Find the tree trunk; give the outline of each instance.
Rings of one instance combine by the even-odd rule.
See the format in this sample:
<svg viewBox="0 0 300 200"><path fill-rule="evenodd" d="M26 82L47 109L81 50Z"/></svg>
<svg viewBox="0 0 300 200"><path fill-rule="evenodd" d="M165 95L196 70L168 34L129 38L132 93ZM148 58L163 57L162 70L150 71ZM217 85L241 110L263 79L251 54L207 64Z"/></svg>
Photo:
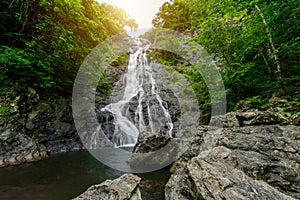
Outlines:
<svg viewBox="0 0 300 200"><path fill-rule="evenodd" d="M279 58L277 52L278 52L276 48L275 47L272 36L270 32L264 16L262 12L258 6L256 4L255 7L258 11L261 17L266 30L266 32L269 38L269 42L271 46L272 50L274 54L274 60L277 65L277 71L280 82L282 81L282 75L281 66L279 60ZM272 58L272 55L271 56Z"/></svg>
<svg viewBox="0 0 300 200"><path fill-rule="evenodd" d="M271 75L271 70L266 58L263 53L263 50L260 49L259 51L261 56L262 56L263 59L267 68L268 68L268 71Z"/></svg>

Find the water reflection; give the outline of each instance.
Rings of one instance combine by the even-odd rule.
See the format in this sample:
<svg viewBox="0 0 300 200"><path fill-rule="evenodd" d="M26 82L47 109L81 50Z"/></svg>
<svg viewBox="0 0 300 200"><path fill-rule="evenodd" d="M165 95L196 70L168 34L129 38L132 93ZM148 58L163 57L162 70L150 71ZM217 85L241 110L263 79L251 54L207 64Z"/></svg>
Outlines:
<svg viewBox="0 0 300 200"><path fill-rule="evenodd" d="M4 168L0 168L0 199L13 200L33 200L37 199L50 200L61 200L74 198L86 190L91 185L100 183L107 179L115 179L125 173L110 168L104 165L95 159L86 151L79 151L65 154L56 155L39 162L29 163L17 166L12 166ZM157 199L162 197L162 187L168 178L169 175L167 169L155 172L143 174L137 174L144 180L142 187L143 199ZM143 187L146 191L143 192ZM153 195L152 193L148 191L153 191Z"/></svg>

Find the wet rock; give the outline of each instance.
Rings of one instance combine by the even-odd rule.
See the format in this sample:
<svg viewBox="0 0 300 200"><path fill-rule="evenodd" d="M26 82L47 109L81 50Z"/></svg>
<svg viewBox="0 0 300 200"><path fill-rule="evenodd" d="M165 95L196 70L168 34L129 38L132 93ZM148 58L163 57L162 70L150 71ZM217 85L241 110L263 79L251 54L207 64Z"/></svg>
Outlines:
<svg viewBox="0 0 300 200"><path fill-rule="evenodd" d="M27 136L20 133L17 133L12 130L7 130L1 133L0 134L0 166L13 165L20 164L26 162L36 161L46 157L48 156L47 152L43 149L43 147L36 144L33 140L33 139Z"/></svg>
<svg viewBox="0 0 300 200"><path fill-rule="evenodd" d="M175 135L178 129L177 121L180 114L180 108L178 100L174 93L170 89L164 88L164 85L160 84L156 85L157 94L161 96L162 103L160 104L159 99L158 101L157 96L152 94L152 84L143 84L143 98L139 100L141 94L139 93L135 96L131 98L127 105L124 106L123 115L127 117L137 128L138 128L141 115L145 124L145 131L152 131L153 133L164 132L167 136L169 128L166 119L163 109L161 109L161 104L162 104L166 110L168 110L171 119L173 123L173 135ZM117 102L123 98L123 90L125 86L124 79L121 79L118 84L111 92L108 98L110 103L113 102ZM141 103L141 108L142 114L137 116L137 109L139 109L139 103ZM151 115L151 121L150 123L149 115Z"/></svg>
<svg viewBox="0 0 300 200"><path fill-rule="evenodd" d="M178 139L163 135L154 135L150 133L141 133L135 146L132 155L128 161L131 167L137 171L141 170L142 171L147 171L153 168L159 169L165 167L169 165L174 161L175 161L178 155L181 150L181 141Z"/></svg>
<svg viewBox="0 0 300 200"><path fill-rule="evenodd" d="M97 118L100 125L101 123L101 128L103 132L104 135L103 136L108 138L111 139L114 135L115 127L114 120L114 116L111 112L104 110L106 111L98 111L97 114ZM103 137L102 141L106 140ZM106 146L105 144L102 145Z"/></svg>
<svg viewBox="0 0 300 200"><path fill-rule="evenodd" d="M185 168L177 171L176 173L172 175L167 184L165 190L165 196L166 200L202 199L212 200L215 199L260 199L271 200L275 199L282 200L295 199L286 195L285 195L263 181L254 180L248 176L241 170L239 168L239 163L236 155L230 149L221 146L213 148L209 151L199 155L188 162Z"/></svg>
<svg viewBox="0 0 300 200"><path fill-rule="evenodd" d="M171 138L167 136L163 135L155 135L151 133L147 132L142 132L144 133L140 133L136 144L133 149L133 153L131 157L128 161L128 163L129 163L133 166L141 164L148 159L148 156L145 154L147 153L154 152L158 150L167 145L168 142L170 142Z"/></svg>
<svg viewBox="0 0 300 200"><path fill-rule="evenodd" d="M79 196L74 199L75 200L97 200L101 199L106 200L141 200L141 194L138 185L140 182L141 178L135 175L131 174L126 174L115 180L107 180L104 182L98 185L91 186L88 190Z"/></svg>
<svg viewBox="0 0 300 200"><path fill-rule="evenodd" d="M147 132L142 132L144 133L140 133L138 140L135 146L134 145L133 153L143 153L152 152L158 150L166 145L167 145L168 141L169 143L171 139L169 136L161 135L155 135L151 133Z"/></svg>

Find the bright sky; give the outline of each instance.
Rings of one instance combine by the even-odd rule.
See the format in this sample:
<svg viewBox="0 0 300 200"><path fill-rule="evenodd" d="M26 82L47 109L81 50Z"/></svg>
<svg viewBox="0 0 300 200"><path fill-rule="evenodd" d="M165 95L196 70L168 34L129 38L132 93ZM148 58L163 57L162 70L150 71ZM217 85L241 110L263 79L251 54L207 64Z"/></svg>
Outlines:
<svg viewBox="0 0 300 200"><path fill-rule="evenodd" d="M128 15L132 18L138 23L139 29L146 28L151 28L152 26L152 20L155 15L159 10L159 8L163 3L167 1L168 0L96 0L100 3L107 3L121 8L125 10Z"/></svg>

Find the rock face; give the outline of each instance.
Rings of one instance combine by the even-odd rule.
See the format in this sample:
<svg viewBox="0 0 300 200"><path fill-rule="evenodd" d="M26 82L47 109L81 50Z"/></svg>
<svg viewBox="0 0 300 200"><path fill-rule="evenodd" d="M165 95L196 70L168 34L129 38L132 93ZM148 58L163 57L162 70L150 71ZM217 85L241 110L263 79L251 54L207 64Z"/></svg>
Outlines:
<svg viewBox="0 0 300 200"><path fill-rule="evenodd" d="M67 152L73 150L81 149L82 147L79 136L77 134L72 115L72 110L70 105L68 101L63 99L55 104L41 103L38 106L35 111L31 112L28 117L25 128L27 135L32 135L36 140L39 145L44 145L47 149L48 153L54 153Z"/></svg>
<svg viewBox="0 0 300 200"><path fill-rule="evenodd" d="M292 116L293 124L299 126L300 126L300 112L296 113L296 114Z"/></svg>
<svg viewBox="0 0 300 200"><path fill-rule="evenodd" d="M20 133L16 133L11 131L12 130L6 130L3 134L3 131L0 138L1 139L0 144L0 167L8 165L14 165L19 164L25 162L29 162L39 160L45 157L47 157L47 152L45 146L41 145L38 145L29 137Z"/></svg>
<svg viewBox="0 0 300 200"><path fill-rule="evenodd" d="M202 199L208 200L221 199L236 200L245 199L262 199L266 200L270 199L285 200L292 200L293 198L286 195L271 187L262 181L254 180L247 176L244 172L239 169L239 163L235 155L231 150L224 147L215 147L210 151L193 158L187 165L185 168L178 171L171 177L166 186L165 193L166 200Z"/></svg>
<svg viewBox="0 0 300 200"><path fill-rule="evenodd" d="M296 126L264 126L226 129L222 132L217 145L226 147L231 149L237 156L240 167L249 177L265 181L279 190L287 194L299 199L300 197L300 127Z"/></svg>
<svg viewBox="0 0 300 200"><path fill-rule="evenodd" d="M198 156L194 157L173 174L168 183L165 190L166 195L166 199L269 199L300 199L300 158L299 154L300 148L300 127L296 126L289 126L269 125L267 126L255 126L230 128L211 130L207 132L203 132L203 142L198 149L195 147L187 151L192 153L199 152Z"/></svg>
<svg viewBox="0 0 300 200"><path fill-rule="evenodd" d="M186 163L194 157L198 156L200 154L202 146L201 148L202 143L203 145L204 139L203 134L208 131L207 127L201 126L199 128L198 126L197 134L193 137L188 149L184 152L182 156L181 156L175 161L170 170L171 173L173 173L179 169L185 166Z"/></svg>
<svg viewBox="0 0 300 200"><path fill-rule="evenodd" d="M281 108L277 107L275 108L271 108L265 111L261 111L257 109L253 109L245 111L240 110L233 112L228 113L224 116L215 116L213 119L212 125L220 123L219 121L223 121L224 128L225 127L229 128L236 127L252 126L263 125L268 125L277 124L284 125L293 124L297 125L297 121L295 119L293 123L293 117L296 118L296 115L292 116L288 113L284 112Z"/></svg>
<svg viewBox="0 0 300 200"><path fill-rule="evenodd" d="M141 200L141 194L138 185L140 182L141 178L132 174L126 174L115 180L107 180L104 182L98 185L91 186L88 190L79 196L74 199L75 200Z"/></svg>
<svg viewBox="0 0 300 200"><path fill-rule="evenodd" d="M163 134L153 134L145 132L140 134L136 144L133 149L131 157L127 161L131 168L137 172L146 172L153 171L167 167L171 165L176 160L178 160L178 166L174 167L174 171L182 166L182 163L190 159L194 156L198 155L198 151L194 149L199 149L198 145L202 142L201 137L187 138L176 138L167 136ZM190 145L191 142L194 145Z"/></svg>
<svg viewBox="0 0 300 200"><path fill-rule="evenodd" d="M31 161L39 160L51 154L76 150L83 148L80 139L77 134L74 124L72 114L72 109L67 100L61 99L52 103L39 102L35 107L26 107L26 103L24 103L20 97L18 99L11 111L7 117L1 118L0 129L0 166L13 165Z"/></svg>

